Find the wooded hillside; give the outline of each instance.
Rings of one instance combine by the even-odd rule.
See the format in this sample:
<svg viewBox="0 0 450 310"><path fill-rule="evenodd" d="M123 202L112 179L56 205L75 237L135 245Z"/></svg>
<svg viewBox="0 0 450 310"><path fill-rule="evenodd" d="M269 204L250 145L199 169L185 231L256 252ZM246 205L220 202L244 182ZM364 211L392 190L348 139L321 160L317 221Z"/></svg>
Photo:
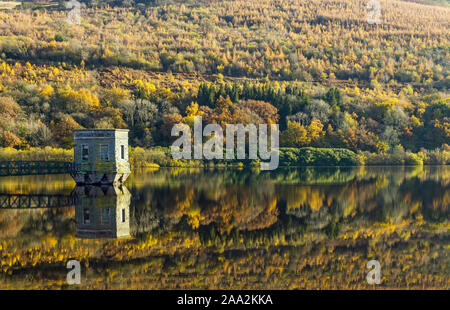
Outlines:
<svg viewBox="0 0 450 310"><path fill-rule="evenodd" d="M402 1L380 1L381 9L380 24L368 24L366 2L356 0L268 1L214 0L210 1L135 1L131 7L120 1L83 1L80 25L70 25L66 18L70 11L61 2L24 3L14 9L0 11L0 145L4 147L54 146L71 147L72 130L79 127L130 128L132 145L146 147L171 144L170 127L177 122L188 122L195 115L203 115L204 120L217 123L236 122L244 123L279 122L283 147L337 147L380 154L398 151L447 152L450 139L449 70L449 36L450 8Z"/></svg>

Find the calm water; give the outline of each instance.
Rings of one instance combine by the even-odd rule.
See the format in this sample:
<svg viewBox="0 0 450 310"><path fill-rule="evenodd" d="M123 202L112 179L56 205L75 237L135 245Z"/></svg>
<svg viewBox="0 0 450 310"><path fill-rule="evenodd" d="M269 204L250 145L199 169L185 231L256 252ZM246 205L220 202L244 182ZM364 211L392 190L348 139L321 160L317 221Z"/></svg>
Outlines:
<svg viewBox="0 0 450 310"><path fill-rule="evenodd" d="M0 178L0 288L139 289L254 289L415 288L450 289L450 245L449 241L450 167L413 167L317 168L280 169L273 172L242 170L166 169L136 171L123 187L76 187L69 175L54 175ZM80 260L82 268L81 285L66 285L66 263L72 259ZM381 268L381 284L377 286L366 284L367 261L379 260Z"/></svg>

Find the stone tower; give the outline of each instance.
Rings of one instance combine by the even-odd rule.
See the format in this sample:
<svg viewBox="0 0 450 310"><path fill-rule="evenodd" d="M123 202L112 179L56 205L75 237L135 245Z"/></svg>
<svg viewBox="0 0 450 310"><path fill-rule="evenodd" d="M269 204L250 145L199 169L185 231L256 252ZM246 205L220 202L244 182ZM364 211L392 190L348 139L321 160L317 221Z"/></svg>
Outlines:
<svg viewBox="0 0 450 310"><path fill-rule="evenodd" d="M74 139L75 144L74 151L74 164L72 176L77 184L119 184L124 182L130 174L130 167L128 155L128 130L124 129L88 129L86 130L75 130Z"/></svg>
<svg viewBox="0 0 450 310"><path fill-rule="evenodd" d="M76 236L80 238L122 238L130 236L130 215L129 210L131 199L131 195L125 186L76 186L73 193L75 204Z"/></svg>

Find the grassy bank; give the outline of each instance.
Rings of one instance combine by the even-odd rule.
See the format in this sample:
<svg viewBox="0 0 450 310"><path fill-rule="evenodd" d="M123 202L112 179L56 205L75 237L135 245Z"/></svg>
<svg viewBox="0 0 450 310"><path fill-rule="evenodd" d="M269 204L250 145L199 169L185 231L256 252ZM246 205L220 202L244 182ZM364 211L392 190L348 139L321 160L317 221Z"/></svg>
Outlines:
<svg viewBox="0 0 450 310"><path fill-rule="evenodd" d="M350 166L373 165L446 165L450 163L450 149L449 146L431 151L423 151L416 153L409 152L400 147L394 148L392 152L380 154L367 152L360 152L356 153L350 150L341 148L314 148L310 147L300 148L280 148L279 161L279 166ZM172 158L170 148L168 147L154 147L146 149L138 147L129 149L131 166L135 168L150 167L259 167L259 160L176 160ZM31 148L23 150L17 150L13 148L0 148L0 161L73 161L73 150L67 149L46 147L44 148Z"/></svg>
<svg viewBox="0 0 450 310"><path fill-rule="evenodd" d="M421 165L446 165L450 164L450 148L446 145L442 148L430 151L424 150L417 153L406 151L400 146L394 148L391 152L381 153L360 152L356 153L350 150L341 148L315 148L311 147L297 148L280 148L279 159L279 166L346 166L379 165L406 165L410 166ZM176 160L172 159L169 147L154 147L149 149L135 148L130 149L130 159L132 166L137 167L159 166L164 167L203 167L218 166L259 167L259 160Z"/></svg>

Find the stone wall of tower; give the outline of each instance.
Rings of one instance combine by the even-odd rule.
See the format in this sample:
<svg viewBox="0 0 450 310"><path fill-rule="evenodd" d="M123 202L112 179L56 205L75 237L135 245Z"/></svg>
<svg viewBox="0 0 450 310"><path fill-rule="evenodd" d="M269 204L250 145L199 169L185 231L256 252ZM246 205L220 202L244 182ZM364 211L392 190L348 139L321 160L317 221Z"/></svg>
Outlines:
<svg viewBox="0 0 450 310"><path fill-rule="evenodd" d="M130 168L128 154L128 130L116 129L89 129L87 130L76 130L74 136L75 145L74 150L74 170L72 174L77 184L112 184L124 182L130 173ZM83 158L83 149L87 150L87 157Z"/></svg>

